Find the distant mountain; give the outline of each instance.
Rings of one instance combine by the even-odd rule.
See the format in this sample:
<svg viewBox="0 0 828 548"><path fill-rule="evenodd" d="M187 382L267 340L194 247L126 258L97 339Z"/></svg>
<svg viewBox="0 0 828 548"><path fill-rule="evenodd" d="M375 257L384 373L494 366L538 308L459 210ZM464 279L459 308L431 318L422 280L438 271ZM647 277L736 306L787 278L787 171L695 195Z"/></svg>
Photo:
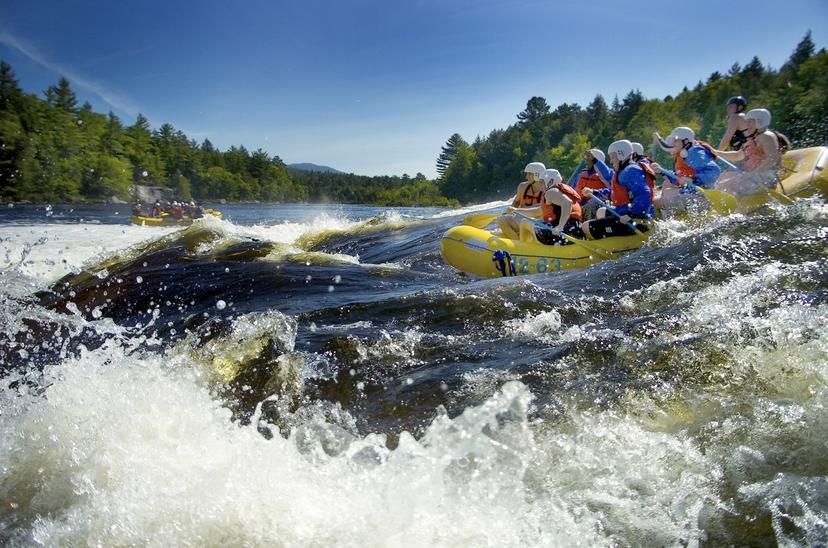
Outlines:
<svg viewBox="0 0 828 548"><path fill-rule="evenodd" d="M295 163L293 164L288 164L286 168L299 171L312 171L316 172L337 173L344 173L328 166L319 165L311 163Z"/></svg>

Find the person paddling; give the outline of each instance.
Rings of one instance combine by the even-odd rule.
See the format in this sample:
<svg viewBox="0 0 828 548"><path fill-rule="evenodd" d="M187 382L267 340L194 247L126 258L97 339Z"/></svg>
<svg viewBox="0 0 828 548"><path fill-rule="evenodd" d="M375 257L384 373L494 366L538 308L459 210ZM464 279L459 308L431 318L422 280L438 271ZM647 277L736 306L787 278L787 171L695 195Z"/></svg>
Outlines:
<svg viewBox="0 0 828 548"><path fill-rule="evenodd" d="M582 215L585 221L595 217L595 213L600 206L585 193L586 188L592 191L601 191L606 192L606 197L609 197L610 183L612 178L613 172L605 163L605 155L600 149L590 149L584 153L584 169L581 170L574 190L581 196Z"/></svg>
<svg viewBox="0 0 828 548"><path fill-rule="evenodd" d="M537 223L524 219L520 223L521 240L532 241L532 234L538 242L549 245L570 243L561 234L562 232L576 237L583 237L580 226L582 221L581 196L570 186L564 183L560 172L555 169L549 169L544 171L543 180L546 190L539 208L521 209L513 209L526 214L533 210L539 209L542 217L542 222L550 228L539 228Z"/></svg>
<svg viewBox="0 0 828 548"><path fill-rule="evenodd" d="M728 147L735 151L741 149L747 141L748 124L744 112L747 106L747 100L741 96L733 96L726 103L728 125L726 131L721 140L718 147L719 150L726 150Z"/></svg>
<svg viewBox="0 0 828 548"><path fill-rule="evenodd" d="M787 137L769 127L772 119L771 113L766 109L760 108L749 111L745 116L748 125L747 140L740 151L716 151L722 158L732 161L744 160L745 170L741 172L730 172L724 175L717 186L721 190L737 196L742 196L774 190L780 178L782 154L791 146Z"/></svg>
<svg viewBox="0 0 828 548"><path fill-rule="evenodd" d="M542 177L546 169L543 163L539 162L531 162L525 166L526 181L519 183L511 208L532 208L540 205L545 189L542 181ZM505 236L511 239L518 239L519 222L514 216L508 215L500 217L496 222ZM537 211L539 215L539 209L533 209L530 211Z"/></svg>
<svg viewBox="0 0 828 548"><path fill-rule="evenodd" d="M608 155L615 172L612 181L612 201L619 216L611 215L605 210L599 210L599 218L583 224L582 229L587 239L593 240L613 236L631 235L636 233L630 222L635 219L642 221L651 218L653 213L651 192L643 169L632 159L633 151L632 143L628 140L620 140L611 144L608 150ZM645 224L641 223L637 227L644 231L648 229Z"/></svg>
<svg viewBox="0 0 828 548"><path fill-rule="evenodd" d="M654 133L654 137L661 147L674 158L674 173L663 169L657 162L650 165L655 172L666 173L670 180L664 184L661 196L657 203L658 207L669 207L677 205L685 205L686 200L684 196L695 194L695 187L712 188L721 173L721 169L715 162L717 155L715 149L703 141L696 139L695 133L690 127L676 127L664 142L658 133Z"/></svg>

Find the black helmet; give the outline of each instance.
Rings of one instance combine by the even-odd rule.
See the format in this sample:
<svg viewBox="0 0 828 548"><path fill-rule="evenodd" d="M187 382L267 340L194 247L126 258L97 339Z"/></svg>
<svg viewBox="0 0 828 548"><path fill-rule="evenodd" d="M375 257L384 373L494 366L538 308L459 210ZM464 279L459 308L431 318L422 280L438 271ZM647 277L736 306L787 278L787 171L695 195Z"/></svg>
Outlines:
<svg viewBox="0 0 828 548"><path fill-rule="evenodd" d="M747 106L747 99L742 96L733 96L726 102L726 106L733 104L737 105L737 112L743 111Z"/></svg>

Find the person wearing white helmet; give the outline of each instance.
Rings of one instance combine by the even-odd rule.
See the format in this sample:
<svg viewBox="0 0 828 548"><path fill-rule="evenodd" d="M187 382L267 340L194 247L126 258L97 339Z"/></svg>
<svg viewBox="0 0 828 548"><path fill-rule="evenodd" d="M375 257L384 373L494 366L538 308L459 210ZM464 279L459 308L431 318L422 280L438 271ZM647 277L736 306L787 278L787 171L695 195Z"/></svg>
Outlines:
<svg viewBox="0 0 828 548"><path fill-rule="evenodd" d="M709 145L703 141L696 139L695 133L690 127L677 127L671 133L675 154L674 158L675 164L674 170L678 177L677 181L680 187L690 183L696 186L711 189L721 173L721 169L715 162L717 155L715 150Z"/></svg>
<svg viewBox="0 0 828 548"><path fill-rule="evenodd" d="M766 109L760 108L751 110L745 114L748 128L746 135L747 139L741 150L733 151L715 151L725 159L732 161L739 161L744 160L745 169L743 173L733 172L729 173L719 182L718 189L737 195L747 195L774 189L780 179L781 157L791 144L783 134L770 129L771 113Z"/></svg>
<svg viewBox="0 0 828 548"><path fill-rule="evenodd" d="M542 177L546 188L543 199L539 207L542 222L550 227L549 229L537 229L537 223L522 220L520 227L521 240L530 242L534 239L543 244L570 244L561 234L562 232L577 237L583 236L580 227L582 219L582 212L580 204L581 196L570 186L564 183L560 172L556 169L547 169ZM525 214L529 210L523 210Z"/></svg>
<svg viewBox="0 0 828 548"><path fill-rule="evenodd" d="M608 150L608 155L615 172L611 183L612 187L612 202L616 212L621 216L607 215L583 224L582 229L587 239L599 239L613 236L632 235L636 231L628 225L632 219L644 220L651 218L653 212L651 191L648 185L644 170L633 159L633 150L632 143L628 140L620 140L611 144ZM645 223L639 223L639 229L647 230Z"/></svg>
<svg viewBox="0 0 828 548"><path fill-rule="evenodd" d="M610 183L614 172L605 163L605 155L600 149L594 148L584 152L583 169L579 172L577 181L575 186L575 190L581 197L582 214L585 220L593 218L598 207L596 202L586 195L585 190L588 189L594 192L605 193L605 197L609 196Z"/></svg>
<svg viewBox="0 0 828 548"><path fill-rule="evenodd" d="M545 189L543 183L542 178L546 168L542 162L531 162L525 166L524 172L527 179L519 184L510 209L513 208L531 208L534 206L539 206L542 200ZM510 215L501 216L497 221L498 225L505 236L511 239L517 239L519 236L519 224L515 217ZM539 208L537 208L538 213L535 214L539 215Z"/></svg>

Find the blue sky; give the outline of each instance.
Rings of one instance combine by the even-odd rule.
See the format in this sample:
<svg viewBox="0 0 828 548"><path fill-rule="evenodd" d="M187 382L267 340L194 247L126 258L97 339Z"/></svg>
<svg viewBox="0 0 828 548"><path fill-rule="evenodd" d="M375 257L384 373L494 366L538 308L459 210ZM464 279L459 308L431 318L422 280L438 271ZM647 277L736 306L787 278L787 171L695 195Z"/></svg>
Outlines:
<svg viewBox="0 0 828 548"><path fill-rule="evenodd" d="M648 97L663 97L757 54L764 63L779 68L809 28L818 47L828 45L828 3L824 0L760 0L726 3L706 0L662 2L450 1L238 1L39 1L7 0L0 4L0 57L11 64L25 91L40 92L63 75L70 79L79 97L101 112L112 110L130 125L139 111L156 127L167 121L197 140L208 138L223 150L235 143L277 154L287 162L315 162L362 174L435 174L434 162L444 141L456 131L468 140L513 123L531 95L542 95L553 107L563 102L587 103L599 92L609 100L637 87Z"/></svg>

